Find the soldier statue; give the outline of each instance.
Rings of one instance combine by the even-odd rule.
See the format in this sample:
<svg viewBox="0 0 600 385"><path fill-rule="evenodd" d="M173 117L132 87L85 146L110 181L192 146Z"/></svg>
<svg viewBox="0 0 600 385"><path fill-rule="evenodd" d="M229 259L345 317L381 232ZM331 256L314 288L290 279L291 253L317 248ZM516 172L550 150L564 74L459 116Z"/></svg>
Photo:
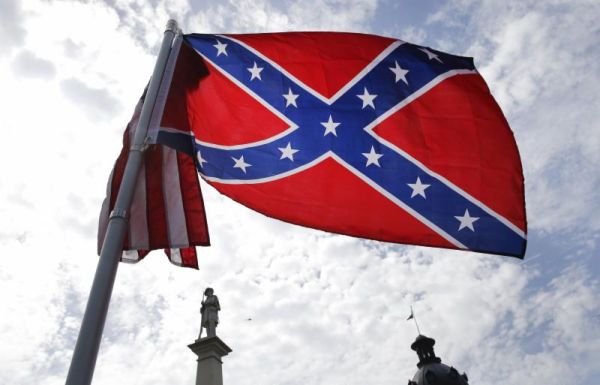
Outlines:
<svg viewBox="0 0 600 385"><path fill-rule="evenodd" d="M220 311L220 306L218 298L214 293L214 290L211 288L207 288L204 292L205 299L201 303L201 307L200 311L201 315L201 326L199 335L198 340L200 340L202 335L202 328L206 329L207 337L216 337L216 328L219 321L218 316L218 311Z"/></svg>

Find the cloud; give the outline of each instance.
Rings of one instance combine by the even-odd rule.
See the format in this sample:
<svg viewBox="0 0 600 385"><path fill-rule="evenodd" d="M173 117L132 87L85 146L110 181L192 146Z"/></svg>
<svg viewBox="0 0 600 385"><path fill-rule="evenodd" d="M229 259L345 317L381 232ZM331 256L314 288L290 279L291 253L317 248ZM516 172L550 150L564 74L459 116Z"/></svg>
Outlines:
<svg viewBox="0 0 600 385"><path fill-rule="evenodd" d="M75 271L60 263L57 258L48 256L48 247L53 244L51 238L36 231L23 243L16 240L0 242L3 251L12 257L4 258L1 263L0 288L5 294L3 298L3 316L0 320L0 332L3 342L0 348L0 382L4 383L23 384L31 382L44 382L54 374L52 368L57 365L61 373L65 366L71 346L70 341L66 336L76 330L74 323L69 324L68 308L71 294L78 302L84 297L77 297L80 287L68 277ZM9 290L16 287L21 287L18 291Z"/></svg>
<svg viewBox="0 0 600 385"><path fill-rule="evenodd" d="M444 361L467 373L473 383L515 385L532 378L546 384L571 383L595 385L600 374L598 252L598 175L593 165L600 164L597 128L598 54L594 39L599 8L592 2L457 2L447 3L436 16L404 30L424 44L473 56L505 111L516 134L525 165L530 226L530 253L524 264L513 259L360 240L299 227L265 217L233 202L202 182L213 246L199 249L200 271L176 268L157 250L136 266L120 264L94 378L94 384L139 384L194 383L197 357L186 347L199 335L199 306L205 286L214 287L223 307L218 333L234 350L224 361L225 384L395 384L413 377L417 357L409 347L416 334L413 323L405 321L413 304L422 332L437 339L436 351ZM120 147L122 130L150 72L166 18L176 17L187 32L229 32L301 29L336 29L384 32L377 15L386 14L392 23L405 9L372 1L319 1L310 7L298 1L213 2L189 4L185 1L52 2L29 0L22 3L27 19L14 2L3 2L1 15L17 15L15 23L24 27L18 44L9 46L14 55L0 61L0 103L11 106L0 115L5 145L0 155L0 206L0 286L3 308L0 324L0 383L63 385L97 261L93 231L109 171ZM53 63L55 72L43 86L15 76L14 64L25 54ZM67 16L76 25L55 23Z"/></svg>
<svg viewBox="0 0 600 385"><path fill-rule="evenodd" d="M25 78L35 78L50 79L54 77L56 73L56 69L53 63L47 60L38 57L30 51L24 50L17 55L13 61L13 70L18 75Z"/></svg>
<svg viewBox="0 0 600 385"><path fill-rule="evenodd" d="M402 40L415 44L423 45L425 40L426 40L427 34L426 30L422 28L418 28L411 26L407 26L409 27L404 28L400 34Z"/></svg>
<svg viewBox="0 0 600 385"><path fill-rule="evenodd" d="M64 40L63 45L64 52L66 57L77 59L77 58L81 58L84 53L85 45L82 43L77 43L72 40L71 38Z"/></svg>
<svg viewBox="0 0 600 385"><path fill-rule="evenodd" d="M190 28L190 32L227 32L231 33L248 32L259 32L297 30L324 30L365 31L369 30L369 21L373 18L378 2L374 0L355 0L343 2L328 0L313 1L308 7L306 2L300 1L272 2L263 0L257 1L245 0L241 1L226 1L212 4L193 17L186 21L185 25Z"/></svg>
<svg viewBox="0 0 600 385"><path fill-rule="evenodd" d="M530 296L522 298L510 312L510 316L500 322L495 332L486 337L485 342L477 348L482 358L476 362L470 375L485 376L487 380L494 383L513 384L522 383L523 378L535 378L545 384L562 384L566 378L571 378L573 382L591 384L590 379L596 378L600 372L597 362L600 352L600 323L597 318L600 308L596 299L600 293L598 281L580 267L569 267L540 290Z"/></svg>
<svg viewBox="0 0 600 385"><path fill-rule="evenodd" d="M94 88L90 87L81 81L75 78L68 78L60 82L61 89L66 97L80 108L84 109L90 117L95 119L105 116L110 117L121 110L121 105L118 100L113 97L106 89Z"/></svg>
<svg viewBox="0 0 600 385"><path fill-rule="evenodd" d="M0 56L9 52L15 47L23 45L25 40L26 32L22 24L24 18L24 14L21 8L21 3L16 0L3 0L0 4Z"/></svg>

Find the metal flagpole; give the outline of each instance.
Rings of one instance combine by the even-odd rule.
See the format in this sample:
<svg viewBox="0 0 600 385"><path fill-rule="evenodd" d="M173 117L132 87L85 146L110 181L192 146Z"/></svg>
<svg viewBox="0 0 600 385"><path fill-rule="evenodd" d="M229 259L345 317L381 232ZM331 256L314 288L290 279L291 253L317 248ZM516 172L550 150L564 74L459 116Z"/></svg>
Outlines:
<svg viewBox="0 0 600 385"><path fill-rule="evenodd" d="M411 304L411 317L412 317L416 327L419 335L421 335L419 325L418 325L416 316L414 314L413 309Z"/></svg>
<svg viewBox="0 0 600 385"><path fill-rule="evenodd" d="M179 30L176 20L168 20L162 43L144 102L133 142L130 148L128 159L113 211L111 212L96 271L66 381L66 385L89 385L91 382L101 339L120 256L128 223L129 208L132 200L135 184L143 159L144 144L153 109L163 75L171 49L173 40Z"/></svg>

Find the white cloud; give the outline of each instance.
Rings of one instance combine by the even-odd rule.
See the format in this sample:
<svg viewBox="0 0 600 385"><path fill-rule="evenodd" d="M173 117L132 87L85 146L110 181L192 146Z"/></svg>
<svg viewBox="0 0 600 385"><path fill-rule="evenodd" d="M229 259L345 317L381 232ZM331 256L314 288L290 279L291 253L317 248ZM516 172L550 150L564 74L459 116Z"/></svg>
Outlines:
<svg viewBox="0 0 600 385"><path fill-rule="evenodd" d="M53 63L44 59L38 57L33 53L29 51L21 51L16 57L13 62L13 69L16 74L23 77L36 78L50 78L54 77L56 70Z"/></svg>
<svg viewBox="0 0 600 385"><path fill-rule="evenodd" d="M309 6L306 2L300 1L270 2L265 0L255 1L243 0L245 1L225 1L211 4L196 15L184 23L185 27L189 28L191 32L230 32L261 32L295 30L329 30L364 31L369 30L369 22L372 18L377 5L377 0L355 0L343 2L332 0L326 0L312 1Z"/></svg>
<svg viewBox="0 0 600 385"><path fill-rule="evenodd" d="M575 383L593 383L588 380L595 378L600 371L597 362L600 346L597 337L600 333L600 323L597 317L600 307L596 300L600 288L597 280L591 279L590 275L581 268L569 268L536 293L520 301L511 312L511 317L499 325L498 332L488 336L485 343L479 349L482 359L476 363L473 374L485 376L491 381L508 384L520 384L524 378L536 378L544 384L562 384L568 377ZM498 365L498 357L502 364Z"/></svg>
<svg viewBox="0 0 600 385"><path fill-rule="evenodd" d="M60 86L65 96L76 105L89 112L92 118L99 119L105 116L111 116L120 111L120 106L117 100L109 94L108 90L92 88L88 86L80 80L73 78L68 78L61 81Z"/></svg>
<svg viewBox="0 0 600 385"><path fill-rule="evenodd" d="M445 361L468 373L472 383L511 385L533 377L546 384L571 383L593 385L600 371L599 286L593 264L597 255L598 204L594 199L600 182L593 166L599 163L597 53L593 33L599 10L593 3L484 3L458 2L444 10L456 23L447 23L442 13L414 29L415 38L435 47L436 39L474 57L516 132L527 174L529 215L532 228L530 251L540 257L521 264L512 259L365 241L302 228L263 217L235 203L203 184L213 247L199 249L201 271L173 267L156 251L138 265L120 265L95 375L94 384L140 384L194 383L196 361L186 346L197 337L202 289L213 286L223 306L218 334L235 350L224 361L225 383L306 384L394 384L412 377L417 357L408 347L417 332L406 318L413 303L423 332L437 339L436 351ZM379 31L376 1L320 1L309 7L299 2L212 2L200 10L184 1L51 2L30 0L20 4L3 2L1 16L13 15L17 33L0 58L0 100L0 127L5 145L0 153L0 287L2 310L0 321L0 383L23 384L33 383L63 384L95 266L95 227L108 173L120 148L121 132L150 74L165 20L172 14L188 32L230 32L302 29ZM18 60L33 64L34 70L14 76ZM457 35L444 35L446 23ZM549 246L538 241L544 233Z"/></svg>
<svg viewBox="0 0 600 385"><path fill-rule="evenodd" d="M0 56L9 52L16 46L23 44L26 31L22 24L23 23L24 15L20 3L16 0L4 0L0 5Z"/></svg>

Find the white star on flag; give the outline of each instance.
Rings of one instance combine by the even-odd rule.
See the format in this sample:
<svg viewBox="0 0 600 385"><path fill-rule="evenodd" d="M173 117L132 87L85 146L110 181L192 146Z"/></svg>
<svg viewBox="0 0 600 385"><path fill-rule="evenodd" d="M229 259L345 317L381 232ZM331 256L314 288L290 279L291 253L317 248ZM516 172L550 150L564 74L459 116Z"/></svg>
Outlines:
<svg viewBox="0 0 600 385"><path fill-rule="evenodd" d="M416 182L412 184L410 183L406 184L414 191L412 191L411 198L412 198L418 195L423 196L421 197L426 198L425 191L429 186L430 188L430 184L424 184L421 182L419 177L418 176Z"/></svg>
<svg viewBox="0 0 600 385"><path fill-rule="evenodd" d="M220 42L222 41L217 40L217 44L213 45L217 50L217 57L224 53L225 56L229 56L228 55L226 50L227 44Z"/></svg>
<svg viewBox="0 0 600 385"><path fill-rule="evenodd" d="M399 80L402 80L408 86L408 82L406 78L406 75L409 71L400 67L397 62L396 60L395 62L395 67L389 67L389 68L395 75L395 80L396 84Z"/></svg>
<svg viewBox="0 0 600 385"><path fill-rule="evenodd" d="M251 164L245 162L243 155L238 159L237 159L234 157L232 157L235 163L233 167L241 169L245 174L246 172L246 168L251 166Z"/></svg>
<svg viewBox="0 0 600 385"><path fill-rule="evenodd" d="M291 90L291 88L289 88L287 94L283 94L283 96L286 100L286 107L292 105L295 107L297 107L296 100L297 99L299 95L297 94L293 94Z"/></svg>
<svg viewBox="0 0 600 385"><path fill-rule="evenodd" d="M288 142L287 146L283 148L278 148L282 153L280 159L280 160L286 158L292 160L290 161L294 161L293 156L293 155L300 150L296 149L293 149L290 142Z"/></svg>
<svg viewBox="0 0 600 385"><path fill-rule="evenodd" d="M368 90L364 86L364 90L362 95L357 95L357 97L361 99L363 103L362 107L363 109L367 106L369 106L373 108L374 109L375 108L374 103L374 99L378 96L374 94L369 94Z"/></svg>
<svg viewBox="0 0 600 385"><path fill-rule="evenodd" d="M252 68L247 68L247 69L251 74L251 81L257 78L260 80L262 80L260 74L263 69L263 67L258 67L255 61Z"/></svg>
<svg viewBox="0 0 600 385"><path fill-rule="evenodd" d="M468 209L466 209L464 215L462 216L455 216L456 219L460 221L459 231L463 229L464 228L468 228L472 231L474 231L473 223L481 218L477 217L471 217L468 211Z"/></svg>
<svg viewBox="0 0 600 385"><path fill-rule="evenodd" d="M205 159L203 159L200 151L198 151L197 154L197 159L201 167L203 166L203 164L207 162Z"/></svg>
<svg viewBox="0 0 600 385"><path fill-rule="evenodd" d="M438 55L432 52L425 48L420 48L418 49L427 54L429 60L435 59L436 60L441 63L443 63L441 59L438 56Z"/></svg>
<svg viewBox="0 0 600 385"><path fill-rule="evenodd" d="M367 158L366 168L367 167L372 164L377 165L375 166L381 167L379 163L379 158L380 158L384 155L376 153L374 149L374 146L371 146L371 149L369 153L363 153L361 154Z"/></svg>
<svg viewBox="0 0 600 385"><path fill-rule="evenodd" d="M338 122L333 122L331 114L330 114L327 122L321 122L321 123L325 128L324 136L325 136L330 133L331 133L335 136L337 136L336 129L336 127L340 125L340 123Z"/></svg>

